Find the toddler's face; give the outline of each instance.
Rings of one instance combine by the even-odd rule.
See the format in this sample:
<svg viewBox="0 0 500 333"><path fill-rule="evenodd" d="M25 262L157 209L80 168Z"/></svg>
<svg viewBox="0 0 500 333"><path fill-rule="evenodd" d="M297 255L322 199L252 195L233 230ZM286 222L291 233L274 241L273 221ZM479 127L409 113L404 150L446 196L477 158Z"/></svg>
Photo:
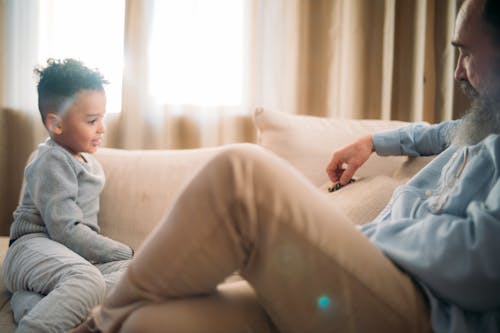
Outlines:
<svg viewBox="0 0 500 333"><path fill-rule="evenodd" d="M104 118L106 103L106 97L104 91L96 90L83 90L76 95L73 103L62 117L61 124L62 132L53 139L70 151L74 155L79 157L79 153L83 152L90 153L94 153L100 144L105 130L103 116Z"/></svg>

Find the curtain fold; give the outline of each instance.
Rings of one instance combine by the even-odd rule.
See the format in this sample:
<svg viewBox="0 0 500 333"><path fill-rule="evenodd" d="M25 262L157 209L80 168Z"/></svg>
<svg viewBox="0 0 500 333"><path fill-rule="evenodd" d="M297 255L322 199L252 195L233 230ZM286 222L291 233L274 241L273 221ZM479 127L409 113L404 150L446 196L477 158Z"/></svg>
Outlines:
<svg viewBox="0 0 500 333"><path fill-rule="evenodd" d="M249 102L252 106L259 105L285 112L298 113L298 102L300 98L297 93L300 79L299 73L300 65L299 51L301 47L301 37L299 24L304 7L304 1L298 0L276 0L272 1L262 0L254 0L254 11L250 26L253 42L248 51L252 59L245 70L254 73L254 78L250 85L250 90L254 92L253 96L249 96Z"/></svg>
<svg viewBox="0 0 500 333"><path fill-rule="evenodd" d="M331 26L332 67L329 73L331 93L327 111L321 113L332 116L354 118L372 118L435 122L451 118L463 112L465 102L461 99L455 99L457 89L453 79L453 72L455 55L450 43L452 37L456 10L456 1L444 1L426 0L416 1L376 0L372 1L355 0L334 2L334 19Z"/></svg>
<svg viewBox="0 0 500 333"><path fill-rule="evenodd" d="M114 145L126 148L133 149L148 148L152 146L150 134L153 132L148 128L149 113L154 112L147 95L148 87L148 75L149 71L147 51L149 47L149 37L151 34L151 22L150 18L153 12L154 8L152 1L144 1L130 0L126 2L124 53L124 66L122 104L122 108L120 120L119 142L116 142Z"/></svg>
<svg viewBox="0 0 500 333"><path fill-rule="evenodd" d="M331 68L327 74L329 75L330 91L327 107L322 113L329 116L348 118L377 118L381 115L384 81L392 74L392 47L389 54L384 54L386 43L392 43L392 29L384 31L385 25L393 23L390 19L386 20L387 5L392 1L369 1L355 0L353 1L335 1L333 11L334 16L330 30ZM384 68L384 62L387 58L389 67ZM386 94L391 95L392 90L387 90Z"/></svg>

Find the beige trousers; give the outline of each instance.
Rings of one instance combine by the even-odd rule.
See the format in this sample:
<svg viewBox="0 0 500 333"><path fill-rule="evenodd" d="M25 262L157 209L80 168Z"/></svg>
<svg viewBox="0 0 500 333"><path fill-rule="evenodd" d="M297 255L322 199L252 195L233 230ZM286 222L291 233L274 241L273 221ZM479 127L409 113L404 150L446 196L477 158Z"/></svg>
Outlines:
<svg viewBox="0 0 500 333"><path fill-rule="evenodd" d="M429 314L425 299L409 277L401 271L373 245L342 215L342 207L334 207L328 197L282 160L254 145L244 144L230 147L209 162L193 178L180 195L165 219L147 239L114 291L94 313L95 322L103 331L142 332L260 332L304 333L339 332L429 332ZM216 287L235 270L255 289L254 297L228 297ZM239 318L239 310L253 312L252 316Z"/></svg>

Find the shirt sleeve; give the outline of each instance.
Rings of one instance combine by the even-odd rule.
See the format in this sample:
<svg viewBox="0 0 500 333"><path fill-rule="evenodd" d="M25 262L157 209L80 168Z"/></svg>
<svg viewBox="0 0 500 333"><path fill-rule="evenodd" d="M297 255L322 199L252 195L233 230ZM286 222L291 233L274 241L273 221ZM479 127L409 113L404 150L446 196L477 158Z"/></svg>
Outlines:
<svg viewBox="0 0 500 333"><path fill-rule="evenodd" d="M89 261L95 263L103 263L112 261L130 259L133 251L129 246L101 235L83 222L84 215L77 203L78 193L78 182L76 169L71 164L68 157L61 152L56 152L41 161L36 171L29 174L30 191L35 204L40 212L50 238L66 246Z"/></svg>
<svg viewBox="0 0 500 333"><path fill-rule="evenodd" d="M450 136L451 132L460 122L460 120L455 120L451 121L446 121L438 124L430 125L423 123L416 123L397 129L373 134L373 141L377 154L383 156L397 156L401 155L412 156L428 156L438 154L445 150L450 144Z"/></svg>

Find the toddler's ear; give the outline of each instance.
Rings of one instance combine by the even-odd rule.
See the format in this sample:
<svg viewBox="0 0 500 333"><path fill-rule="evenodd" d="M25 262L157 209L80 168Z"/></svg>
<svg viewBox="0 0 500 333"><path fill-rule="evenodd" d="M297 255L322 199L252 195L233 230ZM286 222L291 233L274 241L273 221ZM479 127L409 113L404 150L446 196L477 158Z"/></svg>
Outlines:
<svg viewBox="0 0 500 333"><path fill-rule="evenodd" d="M52 133L56 135L60 135L62 132L62 126L60 117L57 114L50 112L46 115L45 124L48 130Z"/></svg>

